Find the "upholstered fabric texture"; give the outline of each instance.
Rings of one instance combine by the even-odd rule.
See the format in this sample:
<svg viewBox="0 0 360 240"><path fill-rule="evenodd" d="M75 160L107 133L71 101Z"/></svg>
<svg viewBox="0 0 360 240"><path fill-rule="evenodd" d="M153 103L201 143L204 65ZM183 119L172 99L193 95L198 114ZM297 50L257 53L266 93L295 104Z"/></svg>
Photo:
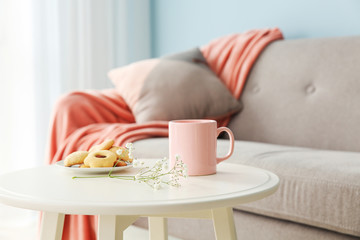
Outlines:
<svg viewBox="0 0 360 240"><path fill-rule="evenodd" d="M360 160L360 153L336 151L319 150L304 148L289 147L249 142L237 142L236 152L229 162L239 163L258 167L272 171L280 177L280 185L278 191L274 194L264 199L251 203L239 206L237 208L255 213L287 220L293 221L360 237Z"/></svg>
<svg viewBox="0 0 360 240"><path fill-rule="evenodd" d="M238 209L258 214L296 222L312 226L360 237L360 160L360 153L318 150L311 149L241 141L235 141L234 154L225 162L232 163L245 164L269 170L278 175L280 179L280 186L276 193L262 200L235 207ZM135 143L138 157L162 157L168 155L168 140L164 138L142 140ZM223 156L228 152L228 140L218 140L218 156ZM156 154L151 149L157 148ZM147 155L151 151L153 155Z"/></svg>
<svg viewBox="0 0 360 240"><path fill-rule="evenodd" d="M303 39L280 41L273 42L262 52L252 69L241 97L243 108L240 114L236 115L229 124L237 139L252 141L326 149L352 151L360 151L360 113L359 109L360 97L360 36L355 37L342 37L319 39Z"/></svg>
<svg viewBox="0 0 360 240"><path fill-rule="evenodd" d="M197 48L185 52L161 58L144 60L110 71L108 75L121 95L125 100L131 109L135 117L137 123L141 123L158 120L191 119L201 118L214 119L220 119L228 116L240 111L241 107L241 103L233 97L230 92L216 75L211 71L206 62L199 49Z"/></svg>

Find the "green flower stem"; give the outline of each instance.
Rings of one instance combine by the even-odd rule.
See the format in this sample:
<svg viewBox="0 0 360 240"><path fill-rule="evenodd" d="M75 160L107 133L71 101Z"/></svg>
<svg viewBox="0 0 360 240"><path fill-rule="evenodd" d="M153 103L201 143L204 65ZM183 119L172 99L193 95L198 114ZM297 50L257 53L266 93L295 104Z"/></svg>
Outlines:
<svg viewBox="0 0 360 240"><path fill-rule="evenodd" d="M187 178L186 167L182 161L177 157L177 161L175 165L171 169L164 172L163 170L164 164L163 162L158 162L152 167L145 167L139 170L137 174L131 176L127 175L128 176L116 175L111 175L115 167L112 168L107 175L95 176L74 176L73 179L80 178L111 178L123 180L134 181L140 183L145 183L151 187L156 190L160 188L160 184L164 183L164 184L177 187L181 185L178 183L179 177ZM171 176L171 179L163 179L163 177L168 175ZM166 161L165 157L162 161Z"/></svg>
<svg viewBox="0 0 360 240"><path fill-rule="evenodd" d="M106 178L110 176L107 175L105 176L82 176L84 177L78 176L73 176L72 179L81 178Z"/></svg>
<svg viewBox="0 0 360 240"><path fill-rule="evenodd" d="M110 178L114 178L124 180L135 180L135 177L133 176L109 176Z"/></svg>

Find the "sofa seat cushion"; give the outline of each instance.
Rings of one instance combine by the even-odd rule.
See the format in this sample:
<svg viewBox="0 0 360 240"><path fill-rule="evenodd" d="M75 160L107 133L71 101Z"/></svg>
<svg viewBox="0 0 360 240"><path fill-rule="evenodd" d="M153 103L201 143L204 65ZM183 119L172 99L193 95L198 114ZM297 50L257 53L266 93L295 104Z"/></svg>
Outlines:
<svg viewBox="0 0 360 240"><path fill-rule="evenodd" d="M242 141L236 141L234 153L227 162L249 165L269 170L278 175L280 179L279 189L276 193L264 199L252 203L236 206L236 209L319 227L355 236L360 236L360 153L310 149ZM143 140L135 143L137 157L163 157L168 155L168 142L166 138L158 138ZM228 142L224 140L218 140L218 156L226 155L228 148Z"/></svg>

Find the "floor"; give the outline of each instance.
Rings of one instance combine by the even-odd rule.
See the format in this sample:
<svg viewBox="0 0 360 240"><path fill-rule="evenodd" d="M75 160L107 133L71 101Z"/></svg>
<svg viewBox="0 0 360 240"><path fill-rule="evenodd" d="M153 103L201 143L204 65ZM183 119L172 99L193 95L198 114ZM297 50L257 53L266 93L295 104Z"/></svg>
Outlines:
<svg viewBox="0 0 360 240"><path fill-rule="evenodd" d="M38 229L38 216L37 212L28 210L20 209L6 206L0 204L0 240L36 240L37 233ZM124 240L145 240L149 239L148 231L134 226L130 226L129 228L124 231ZM181 240L181 239L169 236L169 240Z"/></svg>

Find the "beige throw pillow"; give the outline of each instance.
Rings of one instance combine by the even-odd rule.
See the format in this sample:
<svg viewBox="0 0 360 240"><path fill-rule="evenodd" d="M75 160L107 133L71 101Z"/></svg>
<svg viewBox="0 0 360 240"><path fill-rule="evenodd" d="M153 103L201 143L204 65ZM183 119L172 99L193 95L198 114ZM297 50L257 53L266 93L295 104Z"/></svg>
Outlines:
<svg viewBox="0 0 360 240"><path fill-rule="evenodd" d="M109 77L132 111L138 123L142 123L150 121L163 120L168 121L178 119L220 119L241 111L241 104L234 98L226 87L207 65L206 61L198 48L189 51L161 58L144 60L122 67L113 70L108 73Z"/></svg>

